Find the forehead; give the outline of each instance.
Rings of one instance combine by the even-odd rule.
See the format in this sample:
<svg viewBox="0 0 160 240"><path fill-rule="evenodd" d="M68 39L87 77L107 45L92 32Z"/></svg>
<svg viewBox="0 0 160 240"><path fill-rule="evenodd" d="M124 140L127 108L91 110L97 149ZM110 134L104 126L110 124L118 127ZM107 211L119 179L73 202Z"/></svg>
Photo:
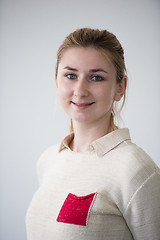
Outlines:
<svg viewBox="0 0 160 240"><path fill-rule="evenodd" d="M105 50L105 54L102 50L94 48L95 47L72 47L66 50L65 50L59 62L59 65L63 65L67 64L78 65L78 66L83 65L87 67L101 67L105 68L107 67L114 68L109 58L109 56Z"/></svg>

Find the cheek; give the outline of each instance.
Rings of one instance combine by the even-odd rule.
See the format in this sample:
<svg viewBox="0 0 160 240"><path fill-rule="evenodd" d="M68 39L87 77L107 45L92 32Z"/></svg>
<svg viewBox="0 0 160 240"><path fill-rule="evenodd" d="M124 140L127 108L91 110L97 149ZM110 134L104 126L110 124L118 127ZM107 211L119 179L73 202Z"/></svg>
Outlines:
<svg viewBox="0 0 160 240"><path fill-rule="evenodd" d="M68 95L69 93L69 88L66 87L64 83L63 85L60 80L57 85L57 91L59 96L63 97Z"/></svg>
<svg viewBox="0 0 160 240"><path fill-rule="evenodd" d="M57 88L57 92L59 100L62 106L63 106L67 105L70 100L71 96L71 90L70 92L69 88L67 88L63 85L59 85Z"/></svg>
<svg viewBox="0 0 160 240"><path fill-rule="evenodd" d="M103 88L103 90L99 91L96 92L97 98L100 99L101 99L101 101L105 102L107 104L108 103L112 103L114 101L114 97L115 93L114 89L110 88L111 89L107 88Z"/></svg>

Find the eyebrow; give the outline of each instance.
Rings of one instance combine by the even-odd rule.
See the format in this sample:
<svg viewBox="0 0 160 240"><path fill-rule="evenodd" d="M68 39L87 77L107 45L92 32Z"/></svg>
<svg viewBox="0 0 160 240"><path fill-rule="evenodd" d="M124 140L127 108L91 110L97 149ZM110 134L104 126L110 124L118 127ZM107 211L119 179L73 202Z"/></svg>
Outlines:
<svg viewBox="0 0 160 240"><path fill-rule="evenodd" d="M90 69L89 72L93 72L94 73L99 72L103 72L108 74L108 72L103 69L99 68L97 69ZM67 66L63 68L68 70L77 72L78 70L78 69L70 67L71 66Z"/></svg>
<svg viewBox="0 0 160 240"><path fill-rule="evenodd" d="M69 70L74 71L79 71L77 69L67 66L63 68Z"/></svg>
<svg viewBox="0 0 160 240"><path fill-rule="evenodd" d="M103 72L108 74L108 72L103 69L92 69L89 71L94 73L99 72Z"/></svg>

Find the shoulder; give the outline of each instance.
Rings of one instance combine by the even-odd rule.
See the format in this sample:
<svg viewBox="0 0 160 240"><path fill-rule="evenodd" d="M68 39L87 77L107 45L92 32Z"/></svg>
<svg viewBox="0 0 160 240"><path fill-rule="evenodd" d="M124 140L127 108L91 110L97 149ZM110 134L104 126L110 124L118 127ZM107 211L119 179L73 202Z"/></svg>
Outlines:
<svg viewBox="0 0 160 240"><path fill-rule="evenodd" d="M120 164L122 166L128 171L130 170L130 173L134 172L133 173L133 174L140 171L141 170L143 170L144 173L145 171L147 175L149 175L156 171L158 167L148 154L141 148L139 147L135 144L131 142L116 149L115 150L113 154L114 154L114 157Z"/></svg>
<svg viewBox="0 0 160 240"><path fill-rule="evenodd" d="M151 158L143 149L132 143L128 143L130 144L126 144L126 146L120 147L117 151L116 155L118 159L119 163L120 178L127 182L128 182L129 185L133 187L133 191L138 189L140 186L144 184L144 182L152 176L152 174L159 172L159 168Z"/></svg>
<svg viewBox="0 0 160 240"><path fill-rule="evenodd" d="M146 152L142 151L144 150L132 143L130 143L118 148L113 151L113 156L114 162L117 164L113 165L117 168L116 171L117 191L118 191L122 201L120 205L122 206L123 204L123 209L124 211L125 207L135 193L140 189L148 182L153 181L153 176L157 176L158 175L159 177L159 169L158 167ZM155 185L160 184L160 181L155 180L156 178L154 177ZM126 202L124 200L125 198Z"/></svg>
<svg viewBox="0 0 160 240"><path fill-rule="evenodd" d="M37 165L37 171L39 179L39 181L42 177L42 176L53 163L54 165L54 160L55 160L57 155L59 152L60 144L57 144L53 145L49 147L43 152L38 160Z"/></svg>

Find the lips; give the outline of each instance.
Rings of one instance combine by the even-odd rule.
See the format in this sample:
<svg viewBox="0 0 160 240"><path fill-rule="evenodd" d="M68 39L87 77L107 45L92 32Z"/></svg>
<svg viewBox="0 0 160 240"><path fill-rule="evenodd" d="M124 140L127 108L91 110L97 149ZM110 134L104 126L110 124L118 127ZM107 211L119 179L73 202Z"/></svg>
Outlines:
<svg viewBox="0 0 160 240"><path fill-rule="evenodd" d="M78 103L71 101L72 103L79 106L84 106L91 105L95 102L87 103Z"/></svg>
<svg viewBox="0 0 160 240"><path fill-rule="evenodd" d="M82 103L80 103L71 101L71 103L75 105L76 107L80 109L84 109L90 106L96 102Z"/></svg>

